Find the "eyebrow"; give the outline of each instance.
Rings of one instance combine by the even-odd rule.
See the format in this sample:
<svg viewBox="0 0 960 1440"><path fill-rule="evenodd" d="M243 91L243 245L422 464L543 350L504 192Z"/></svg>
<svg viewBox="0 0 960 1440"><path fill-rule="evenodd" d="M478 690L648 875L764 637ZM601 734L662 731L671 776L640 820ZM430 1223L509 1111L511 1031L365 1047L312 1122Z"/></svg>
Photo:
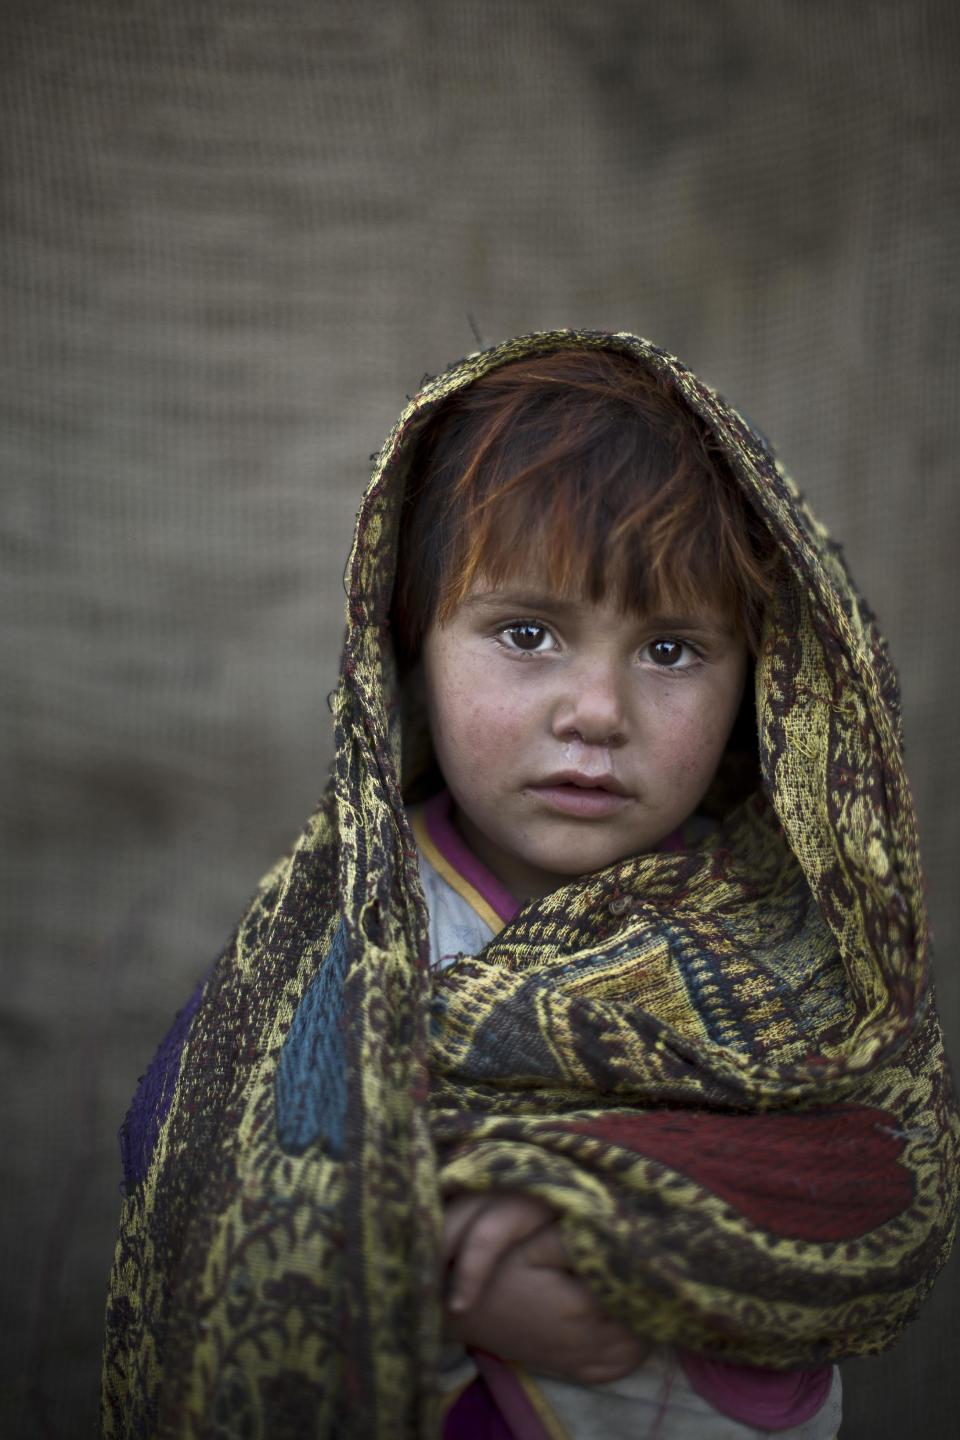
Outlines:
<svg viewBox="0 0 960 1440"><path fill-rule="evenodd" d="M461 602L465 607L504 606L521 610L557 612L561 614L568 614L578 609L583 602L547 593L505 590L494 590L469 595ZM705 633L731 638L738 632L734 623L717 624L704 617L690 614L657 612L653 614L638 616L645 625L658 628Z"/></svg>
<svg viewBox="0 0 960 1440"><path fill-rule="evenodd" d="M481 607L485 605L503 605L531 610L546 609L567 613L576 609L582 602L555 595L521 591L509 591L499 589L468 595L461 603L466 607Z"/></svg>
<svg viewBox="0 0 960 1440"><path fill-rule="evenodd" d="M726 637L733 637L737 632L737 626L731 622L723 624L717 624L706 618L688 614L675 614L655 613L643 616L644 623L657 628L680 630L694 630Z"/></svg>

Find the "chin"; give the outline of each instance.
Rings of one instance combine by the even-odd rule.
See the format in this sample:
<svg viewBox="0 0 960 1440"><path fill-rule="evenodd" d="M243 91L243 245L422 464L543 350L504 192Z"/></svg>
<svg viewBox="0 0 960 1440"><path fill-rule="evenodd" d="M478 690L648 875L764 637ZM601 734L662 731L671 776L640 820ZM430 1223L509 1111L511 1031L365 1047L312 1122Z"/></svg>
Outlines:
<svg viewBox="0 0 960 1440"><path fill-rule="evenodd" d="M576 859L571 859L569 849L562 855L531 858L525 862L548 875L556 876L559 884L564 884L581 876L592 874L617 864L622 860L637 852L592 854L580 848L576 853Z"/></svg>

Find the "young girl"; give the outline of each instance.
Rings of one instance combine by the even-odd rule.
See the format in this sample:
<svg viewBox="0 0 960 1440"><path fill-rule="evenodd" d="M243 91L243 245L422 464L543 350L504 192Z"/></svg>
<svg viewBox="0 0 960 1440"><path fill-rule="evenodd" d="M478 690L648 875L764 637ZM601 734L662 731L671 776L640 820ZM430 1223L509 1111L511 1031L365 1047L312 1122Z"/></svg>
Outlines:
<svg viewBox="0 0 960 1440"><path fill-rule="evenodd" d="M465 360L413 399L378 459L347 570L348 624L337 700L333 782L292 856L267 876L233 943L181 1014L139 1089L123 1132L126 1196L109 1302L103 1402L106 1433L127 1436L751 1436L772 1431L825 1440L839 1423L834 1359L888 1346L915 1312L949 1250L957 1188L957 1120L930 993L915 825L901 762L896 685L881 642L838 557L756 435L673 358L632 336L561 332L527 337Z"/></svg>

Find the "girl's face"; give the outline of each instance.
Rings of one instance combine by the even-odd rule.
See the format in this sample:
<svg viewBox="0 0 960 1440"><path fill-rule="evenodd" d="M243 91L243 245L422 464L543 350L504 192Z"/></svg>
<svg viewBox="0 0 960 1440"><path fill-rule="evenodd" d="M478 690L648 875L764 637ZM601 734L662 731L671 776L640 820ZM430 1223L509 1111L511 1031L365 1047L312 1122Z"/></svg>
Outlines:
<svg viewBox="0 0 960 1440"><path fill-rule="evenodd" d="M706 609L683 613L638 615L604 603L555 594L534 574L496 587L479 580L444 623L429 626L423 651L428 717L438 763L454 799L457 825L469 845L519 900L539 896L574 878L654 848L694 812L714 776L740 704L748 662L746 642L725 616Z"/></svg>

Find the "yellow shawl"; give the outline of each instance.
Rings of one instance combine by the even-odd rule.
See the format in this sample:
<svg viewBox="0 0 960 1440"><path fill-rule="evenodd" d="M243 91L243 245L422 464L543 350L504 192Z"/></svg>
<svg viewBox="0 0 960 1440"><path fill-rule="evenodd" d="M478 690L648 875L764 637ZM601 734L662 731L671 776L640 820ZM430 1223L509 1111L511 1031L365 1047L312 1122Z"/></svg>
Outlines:
<svg viewBox="0 0 960 1440"><path fill-rule="evenodd" d="M330 791L291 855L268 875L234 939L175 1025L142 1083L123 1132L127 1187L108 1308L103 1421L108 1436L364 1437L437 1436L438 1236L443 1188L529 1190L557 1208L572 1261L609 1310L656 1339L759 1365L789 1367L883 1349L913 1316L949 1251L956 1212L958 1119L932 996L915 818L903 768L897 686L883 643L835 548L751 427L672 356L633 336L565 331L524 337L469 358L425 386L404 411L376 461L346 574L347 632L335 709L335 759ZM528 904L482 953L435 978L429 973L425 906L399 782L400 725L388 623L399 507L412 442L444 397L496 365L562 346L618 349L663 374L708 426L783 550L787 574L767 612L755 676L763 786L696 849L635 857Z"/></svg>

